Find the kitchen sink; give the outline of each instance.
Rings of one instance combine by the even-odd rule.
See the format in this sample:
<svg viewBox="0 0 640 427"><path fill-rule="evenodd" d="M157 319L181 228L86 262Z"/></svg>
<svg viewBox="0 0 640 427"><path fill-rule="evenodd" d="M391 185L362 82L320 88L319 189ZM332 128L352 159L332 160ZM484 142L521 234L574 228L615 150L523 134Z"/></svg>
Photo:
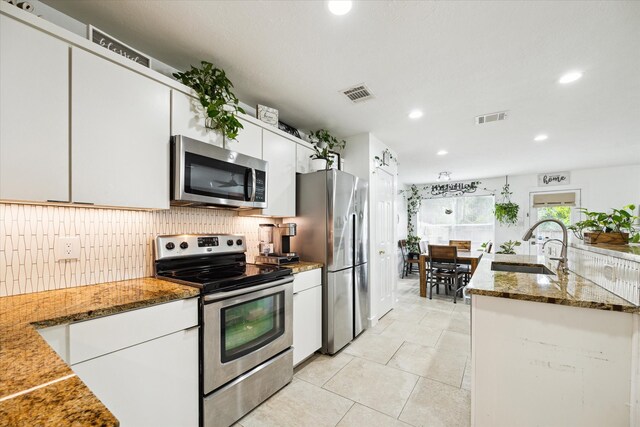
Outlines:
<svg viewBox="0 0 640 427"><path fill-rule="evenodd" d="M545 266L540 264L518 264L498 262L493 261L491 265L491 271L513 272L520 273L539 274L554 275L556 274Z"/></svg>

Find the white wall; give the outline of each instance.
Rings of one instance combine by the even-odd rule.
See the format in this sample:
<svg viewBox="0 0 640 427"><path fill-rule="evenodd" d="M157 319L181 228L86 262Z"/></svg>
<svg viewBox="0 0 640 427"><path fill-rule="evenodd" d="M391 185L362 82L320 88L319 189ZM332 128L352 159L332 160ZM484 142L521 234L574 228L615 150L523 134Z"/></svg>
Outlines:
<svg viewBox="0 0 640 427"><path fill-rule="evenodd" d="M539 187L537 183L537 174L509 176L508 180L512 194L511 201L520 205L520 219L517 225L509 227L500 225L496 221L494 247L508 240L520 240L527 229L531 225L528 216L530 205L530 193L540 191L551 191L580 190L581 196L580 205L591 210L608 211L612 208L619 208L628 204L640 205L640 165L622 166L571 170L570 184L557 186ZM480 179L480 186L495 191L497 202L500 198L500 192L505 182L505 176L496 178ZM520 253L528 253L527 245L523 245L516 249ZM406 222L406 209L399 212Z"/></svg>

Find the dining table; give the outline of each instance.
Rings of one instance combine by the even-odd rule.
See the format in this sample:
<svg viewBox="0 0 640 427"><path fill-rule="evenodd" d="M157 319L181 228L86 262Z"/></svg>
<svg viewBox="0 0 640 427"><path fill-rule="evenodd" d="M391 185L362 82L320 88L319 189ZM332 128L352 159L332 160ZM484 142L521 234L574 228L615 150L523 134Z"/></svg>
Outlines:
<svg viewBox="0 0 640 427"><path fill-rule="evenodd" d="M457 258L458 264L463 264L470 265L470 271L472 277L484 252L479 250L475 251L463 251L457 250ZM421 253L419 256L419 269L420 291L420 296L427 298L427 286L426 282L427 272L426 268L428 260L428 253Z"/></svg>

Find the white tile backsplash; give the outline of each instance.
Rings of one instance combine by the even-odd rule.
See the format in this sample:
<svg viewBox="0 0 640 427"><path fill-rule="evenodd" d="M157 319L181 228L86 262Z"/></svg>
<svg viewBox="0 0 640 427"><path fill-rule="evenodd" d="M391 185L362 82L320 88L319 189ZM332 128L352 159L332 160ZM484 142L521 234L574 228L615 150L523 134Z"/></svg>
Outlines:
<svg viewBox="0 0 640 427"><path fill-rule="evenodd" d="M201 233L230 233L246 235L249 262L258 254L259 224L278 221L269 218L239 217L236 211L211 209L175 208L164 211L141 211L14 204L0 203L0 296L5 296L149 276L153 275L153 259L152 240L158 234ZM55 262L54 245L56 237L79 236L81 244L80 259L76 260Z"/></svg>

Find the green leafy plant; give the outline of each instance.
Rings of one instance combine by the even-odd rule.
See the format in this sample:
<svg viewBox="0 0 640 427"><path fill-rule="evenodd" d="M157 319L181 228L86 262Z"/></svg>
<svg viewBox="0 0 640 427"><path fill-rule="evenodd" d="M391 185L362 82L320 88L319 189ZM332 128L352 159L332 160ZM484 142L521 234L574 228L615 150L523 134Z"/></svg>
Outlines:
<svg viewBox="0 0 640 427"><path fill-rule="evenodd" d="M407 244L407 250L411 253L420 253L419 243L420 241L420 237L413 235L408 235L406 240Z"/></svg>
<svg viewBox="0 0 640 427"><path fill-rule="evenodd" d="M521 246L521 242L519 241L514 241L510 240L503 243L499 246L500 250L495 252L497 253L495 254L516 254L515 249L515 247Z"/></svg>
<svg viewBox="0 0 640 427"><path fill-rule="evenodd" d="M637 206L630 204L618 209L611 209L611 213L591 211L585 208L579 208L580 212L585 215L586 219L578 222L568 227L578 239L584 240L584 232L613 233L629 233L629 242L636 243L640 242L640 231L636 228L639 217L633 214Z"/></svg>
<svg viewBox="0 0 640 427"><path fill-rule="evenodd" d="M501 224L509 226L516 225L518 220L519 205L515 203L511 202L510 198L512 194L509 190L509 184L505 184L501 192L502 200L501 202L495 204L494 212L497 221Z"/></svg>
<svg viewBox="0 0 640 427"><path fill-rule="evenodd" d="M334 162L332 152L340 151L344 149L346 145L346 141L342 140L339 140L324 129L310 132L309 137L313 144L313 148L315 152L310 158L315 159L326 160L326 169L330 169Z"/></svg>
<svg viewBox="0 0 640 427"><path fill-rule="evenodd" d="M244 128L235 115L246 112L238 105L239 101L232 91L233 85L223 70L215 67L210 62L202 61L200 68L191 65L190 71L173 73L173 76L182 83L192 88L196 93L203 110L205 121L205 126L209 129L221 132L224 137L234 141L237 137L239 130Z"/></svg>

